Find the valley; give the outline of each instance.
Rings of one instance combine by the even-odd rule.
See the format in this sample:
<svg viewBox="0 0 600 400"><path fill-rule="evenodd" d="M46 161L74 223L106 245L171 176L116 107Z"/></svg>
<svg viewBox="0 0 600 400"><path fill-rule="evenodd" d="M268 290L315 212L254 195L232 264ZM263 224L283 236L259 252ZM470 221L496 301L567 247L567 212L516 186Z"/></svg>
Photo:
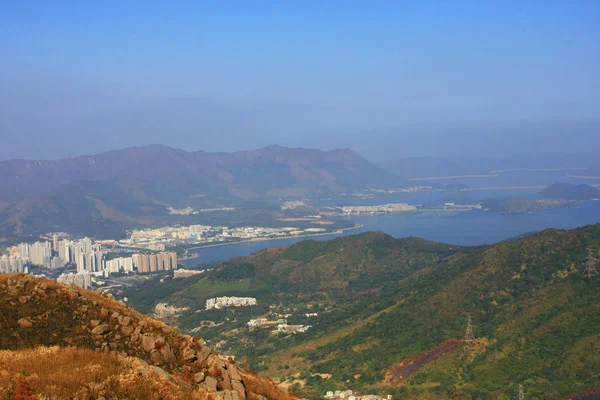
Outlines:
<svg viewBox="0 0 600 400"><path fill-rule="evenodd" d="M555 398L599 386L598 376L591 372L599 368L597 336L600 331L599 277L583 278L583 271L589 263L599 263L600 225L591 225L570 231L548 230L514 241L488 246L466 247L444 245L417 239L396 239L380 233L370 232L343 237L327 242L303 241L292 246L265 250L247 257L235 258L217 266L206 275L174 280L156 279L123 294L133 306L151 313L156 301L190 309L173 319L184 331L192 329L220 351L247 362L251 369L278 380L296 392L314 396L330 391L351 389L355 392L393 394L395 398L476 396L487 398L510 398L520 384L531 398ZM205 299L219 296L248 296L256 299L256 306L204 310ZM303 325L310 329L291 333L277 327ZM464 341L468 317L472 319L473 338ZM557 365L550 376L543 365ZM260 325L247 324L264 318ZM569 371L557 366L570 365Z"/></svg>

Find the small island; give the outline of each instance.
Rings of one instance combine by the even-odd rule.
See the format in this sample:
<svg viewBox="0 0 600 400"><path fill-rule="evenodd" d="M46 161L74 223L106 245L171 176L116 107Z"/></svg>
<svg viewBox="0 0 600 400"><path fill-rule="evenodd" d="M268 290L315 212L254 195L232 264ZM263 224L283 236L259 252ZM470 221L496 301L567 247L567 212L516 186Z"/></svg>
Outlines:
<svg viewBox="0 0 600 400"><path fill-rule="evenodd" d="M540 199L534 199L518 197L513 197L502 200L494 199L487 200L482 203L482 207L487 210L495 212L508 213L525 213L544 209L563 208L571 208L578 207L581 202L596 199L600 199L600 190L590 185L577 185L566 183L555 183L538 193L546 198Z"/></svg>

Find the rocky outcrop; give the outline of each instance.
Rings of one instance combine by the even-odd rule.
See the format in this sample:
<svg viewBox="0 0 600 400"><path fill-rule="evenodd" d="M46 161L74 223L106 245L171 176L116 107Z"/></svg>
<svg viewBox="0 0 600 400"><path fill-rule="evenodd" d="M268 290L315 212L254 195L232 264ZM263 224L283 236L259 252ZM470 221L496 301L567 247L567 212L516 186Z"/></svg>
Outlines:
<svg viewBox="0 0 600 400"><path fill-rule="evenodd" d="M0 348L24 348L42 345L66 345L92 349L103 352L115 353L122 357L135 357L164 372L178 377L191 387L214 393L219 399L244 400L251 396L255 398L263 393L251 393L244 381L244 374L232 359L224 360L210 350L202 339L187 335L181 335L174 329L140 314L109 296L99 293L66 286L25 275L11 275L0 279L0 340ZM289 398L287 392L274 388L272 393L277 393L279 398Z"/></svg>

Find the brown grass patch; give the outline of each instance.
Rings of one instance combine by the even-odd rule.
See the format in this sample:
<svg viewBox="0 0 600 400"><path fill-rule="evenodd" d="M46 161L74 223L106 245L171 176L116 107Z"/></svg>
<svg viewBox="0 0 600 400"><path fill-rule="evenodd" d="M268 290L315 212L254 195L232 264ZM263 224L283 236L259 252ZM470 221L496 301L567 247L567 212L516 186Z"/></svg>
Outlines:
<svg viewBox="0 0 600 400"><path fill-rule="evenodd" d="M172 400L187 399L206 399L204 392L190 392L165 376L158 373L146 364L136 359L119 359L116 355L83 349L56 347L58 346L15 351L0 351L0 399L31 399L35 398L54 399L83 399L115 396L120 399L154 399L159 398Z"/></svg>
<svg viewBox="0 0 600 400"><path fill-rule="evenodd" d="M249 393L248 400L258 400L257 395L264 396L272 400L297 400L298 398L292 393L277 385L269 379L262 379L251 373L243 373L242 377L247 390Z"/></svg>

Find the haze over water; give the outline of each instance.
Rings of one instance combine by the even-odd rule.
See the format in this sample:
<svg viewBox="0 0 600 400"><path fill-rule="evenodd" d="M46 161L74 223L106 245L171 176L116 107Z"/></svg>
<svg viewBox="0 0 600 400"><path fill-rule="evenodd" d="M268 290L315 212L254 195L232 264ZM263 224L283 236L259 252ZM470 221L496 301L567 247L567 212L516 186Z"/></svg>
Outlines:
<svg viewBox="0 0 600 400"><path fill-rule="evenodd" d="M481 245L495 243L521 235L550 228L561 229L570 229L600 222L600 201L587 201L578 208L572 209L564 208L543 210L527 213L509 215L478 210L448 214L444 213L402 213L390 215L362 216L350 218L363 227L342 233L343 236L350 235L366 231L381 231L398 238L413 236L439 242L461 245ZM198 257L183 262L188 265L193 265L240 256L245 256L270 247L291 245L302 240L330 240L342 235L336 234L304 238L269 240L195 249Z"/></svg>

